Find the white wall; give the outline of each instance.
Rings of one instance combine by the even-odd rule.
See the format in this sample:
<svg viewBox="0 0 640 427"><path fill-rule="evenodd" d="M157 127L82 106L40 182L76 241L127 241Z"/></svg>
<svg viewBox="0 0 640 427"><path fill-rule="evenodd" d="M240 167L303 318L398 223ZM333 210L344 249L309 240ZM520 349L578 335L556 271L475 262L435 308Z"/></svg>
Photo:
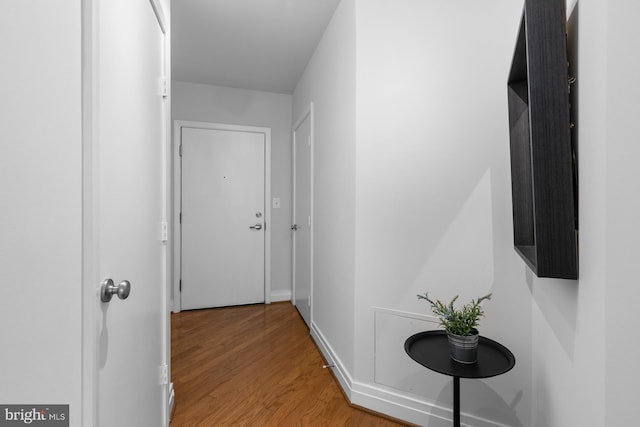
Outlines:
<svg viewBox="0 0 640 427"><path fill-rule="evenodd" d="M486 304L487 318L481 323L481 333L506 345L516 354L517 366L505 376L483 381L462 381L463 412L473 417L467 421L476 426L481 418L510 425L529 425L531 414L531 331L532 307L525 266L512 249L508 120L506 83L523 4L509 0L473 1L370 0L357 2L357 37L356 264L355 378L366 393L384 396L391 391L420 396L426 414L417 414L410 420L422 425L434 421L435 407L452 407L451 381L427 371L408 358L402 346L404 339L421 329L433 329L436 325L415 321L422 315L431 315L429 307L415 296L428 290L432 296L448 301L458 293L464 301L492 292L494 298Z"/></svg>
<svg viewBox="0 0 640 427"><path fill-rule="evenodd" d="M314 195L314 242L313 325L326 339L333 348L337 363L349 372L353 369L354 292L355 184L355 0L343 0L338 7L317 48L294 92L293 99L293 121L298 120L310 103L314 102L314 166L315 170Z"/></svg>
<svg viewBox="0 0 640 427"><path fill-rule="evenodd" d="M640 179L635 124L640 109L634 80L640 71L638 48L640 7L621 0L569 2L568 21L571 73L579 78L573 90L580 177L580 281L538 279L513 251L507 115L506 83L523 2L494 1L344 0L294 95L294 117L313 99L320 120L321 113L335 115L318 127L316 164L316 195L323 195L322 206L340 199L342 212L316 208L316 233L322 225L345 228L315 245L318 252L343 247L340 260L327 256L316 256L315 320L335 358L346 362L347 392L354 403L423 425L446 426L452 404L450 380L422 369L404 355L402 344L409 334L434 327L427 306L417 301L414 294L427 290L444 300L458 293L465 300L493 291L480 332L507 345L518 359L514 370L498 378L462 382L463 420L473 425L554 426L583 425L632 425L637 419L634 405L638 398L636 379L629 369L640 356L640 344L631 341L638 297L635 241L640 205L634 191ZM356 69L356 106L350 104L352 69ZM351 59L353 30L355 34L356 62ZM346 229L355 227L354 244ZM336 190L337 176L347 186ZM345 198L354 195L354 208ZM318 139L322 131L331 137Z"/></svg>
<svg viewBox="0 0 640 427"><path fill-rule="evenodd" d="M0 2L0 49L3 64L0 68L2 137L0 145L0 180L2 199L0 214L0 278L3 290L0 305L0 402L4 404L70 404L71 426L79 426L81 409L81 187L81 1L37 1L7 0Z"/></svg>
<svg viewBox="0 0 640 427"><path fill-rule="evenodd" d="M176 81L172 81L172 108L173 120L184 120L267 127L271 128L272 162L271 192L272 198L281 198L281 208L271 210L271 279L272 301L290 299L292 283L291 274L291 203L292 189L291 131L292 121L291 117L292 99L291 95L238 89Z"/></svg>
<svg viewBox="0 0 640 427"><path fill-rule="evenodd" d="M609 0L606 7L606 59L607 69L606 92L606 200L605 204L607 224L606 237L606 280L597 284L606 289L606 373L605 386L607 426L638 425L638 403L640 399L636 366L640 357L640 343L627 337L634 336L640 293L638 282L638 254L637 243L640 239L640 230L636 224L640 215L640 198L637 193L640 180L640 147L638 143L638 119L640 115L640 87L636 83L640 70L640 28L637 24L640 19L640 4L636 2ZM602 310L602 304L597 309Z"/></svg>

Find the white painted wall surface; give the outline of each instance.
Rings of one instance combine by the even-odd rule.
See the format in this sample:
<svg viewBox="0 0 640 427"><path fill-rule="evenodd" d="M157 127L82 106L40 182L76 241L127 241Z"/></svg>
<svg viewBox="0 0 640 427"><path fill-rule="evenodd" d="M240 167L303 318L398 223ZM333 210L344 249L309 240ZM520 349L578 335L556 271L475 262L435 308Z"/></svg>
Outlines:
<svg viewBox="0 0 640 427"><path fill-rule="evenodd" d="M640 115L640 87L636 83L640 70L640 28L637 23L640 19L640 3L617 0L608 0L606 8L606 46L607 60L606 100L607 116L606 188L607 226L606 240L607 256L607 272L606 281L599 283L606 288L606 376L605 383L606 411L605 426L628 426L638 424L638 403L640 399L637 365L640 358L640 343L627 337L635 335L639 308L640 290L638 283L638 267L640 232L637 223L640 216L640 197L637 192L640 181L640 147L638 143L638 119Z"/></svg>
<svg viewBox="0 0 640 427"><path fill-rule="evenodd" d="M70 404L71 426L80 426L81 400L81 160L81 1L5 0L0 3L0 53L3 64L0 68L0 115L2 123L2 141L0 145L0 182L2 198L0 213L0 277L3 294L0 300L0 402L4 404L54 403Z"/></svg>
<svg viewBox="0 0 640 427"><path fill-rule="evenodd" d="M493 292L493 300L486 304L487 318L481 323L481 333L507 345L516 355L517 365L508 375L482 381L462 381L463 420L477 426L482 419L512 425L531 425L531 330L532 308L525 267L512 249L508 120L506 84L523 3L506 0L483 2L468 0L426 2L418 0L370 0L357 2L357 108L356 197L355 380L362 383L363 392L382 394L398 390L406 396L416 395L427 405L424 413L410 420L422 425L435 422L435 407L452 408L452 383L412 362L397 342L394 356L380 364L379 356L390 327L405 338L414 332L414 321L401 313L432 314L426 303L417 301L416 294L429 291L432 297L448 300L458 293L463 301ZM388 321L382 321L375 308L380 307L392 313Z"/></svg>
<svg viewBox="0 0 640 427"><path fill-rule="evenodd" d="M271 192L272 198L280 198L281 208L271 210L271 291L273 301L291 299L291 197L292 193L291 135L292 121L291 117L292 99L291 95L247 90L192 83L172 81L172 112L174 120L183 120L267 127L271 128L272 147L271 178L272 188ZM272 207L272 202L267 200L267 206Z"/></svg>
<svg viewBox="0 0 640 427"><path fill-rule="evenodd" d="M313 324L327 340L333 349L337 364L348 372L353 372L354 309L355 205L355 85L356 72L355 51L355 0L342 0L294 92L293 99L293 121L298 120L308 107L310 102L314 102L314 169L314 249Z"/></svg>

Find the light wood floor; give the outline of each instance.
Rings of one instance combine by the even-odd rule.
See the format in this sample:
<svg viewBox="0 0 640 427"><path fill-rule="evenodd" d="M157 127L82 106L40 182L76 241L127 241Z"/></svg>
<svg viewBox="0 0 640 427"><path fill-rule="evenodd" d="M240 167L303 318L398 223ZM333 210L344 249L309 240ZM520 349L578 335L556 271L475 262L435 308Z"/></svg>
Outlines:
<svg viewBox="0 0 640 427"><path fill-rule="evenodd" d="M402 425L350 406L342 393L330 371L321 367L325 362L310 336L308 329L292 305L287 302L268 305L257 305L181 312L172 315L172 377L177 397L171 427L194 426L398 426Z"/></svg>

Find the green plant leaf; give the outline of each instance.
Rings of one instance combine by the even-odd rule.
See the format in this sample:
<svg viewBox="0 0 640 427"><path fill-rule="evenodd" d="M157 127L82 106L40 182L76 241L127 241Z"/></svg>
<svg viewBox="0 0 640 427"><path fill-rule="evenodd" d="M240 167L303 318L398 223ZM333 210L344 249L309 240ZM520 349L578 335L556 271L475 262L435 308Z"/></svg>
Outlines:
<svg viewBox="0 0 640 427"><path fill-rule="evenodd" d="M469 304L465 304L460 308L456 309L454 305L458 298L458 295L454 296L452 300L447 304L439 300L433 300L429 298L428 293L423 295L417 294L419 300L425 300L430 304L432 311L446 331L459 335L468 336L472 334L473 330L477 328L480 318L484 316L484 311L480 303L491 298L492 294L490 293L471 301Z"/></svg>

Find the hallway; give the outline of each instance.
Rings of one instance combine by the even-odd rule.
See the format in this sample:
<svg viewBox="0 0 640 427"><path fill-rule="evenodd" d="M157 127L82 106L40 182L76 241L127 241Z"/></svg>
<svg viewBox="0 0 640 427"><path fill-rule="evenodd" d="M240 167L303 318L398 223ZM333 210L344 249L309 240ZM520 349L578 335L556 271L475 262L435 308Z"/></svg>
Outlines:
<svg viewBox="0 0 640 427"><path fill-rule="evenodd" d="M307 328L293 306L287 302L268 305L254 305L183 312L172 314L172 374L176 395L176 407L171 423L172 427L193 426L321 426L402 426L394 422L354 408L349 405L328 369L322 369L324 361L310 336Z"/></svg>

